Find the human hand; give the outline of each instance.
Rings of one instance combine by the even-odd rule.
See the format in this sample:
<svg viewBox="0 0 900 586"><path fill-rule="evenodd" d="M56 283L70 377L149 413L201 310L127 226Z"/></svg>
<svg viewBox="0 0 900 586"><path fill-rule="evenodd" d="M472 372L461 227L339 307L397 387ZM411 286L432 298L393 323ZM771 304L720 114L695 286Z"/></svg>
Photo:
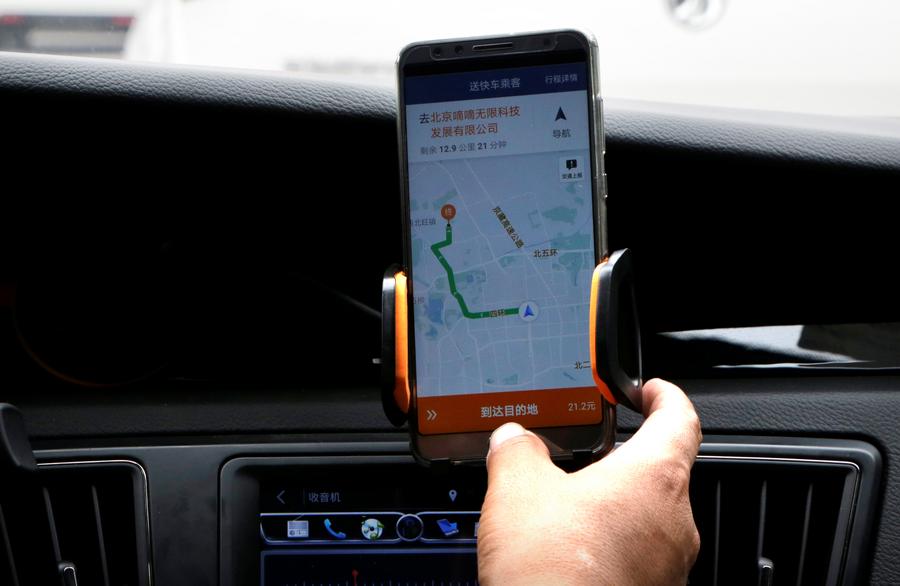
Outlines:
<svg viewBox="0 0 900 586"><path fill-rule="evenodd" d="M479 582L487 586L517 584L551 584L558 585L602 584L631 585L684 583L699 550L699 535L694 523L689 498L690 471L702 439L699 420L691 402L677 386L655 378L643 386L644 423L631 439L598 462L570 475L553 464L542 440L516 423L506 423L493 433L487 460L488 488L481 516L478 538Z"/></svg>

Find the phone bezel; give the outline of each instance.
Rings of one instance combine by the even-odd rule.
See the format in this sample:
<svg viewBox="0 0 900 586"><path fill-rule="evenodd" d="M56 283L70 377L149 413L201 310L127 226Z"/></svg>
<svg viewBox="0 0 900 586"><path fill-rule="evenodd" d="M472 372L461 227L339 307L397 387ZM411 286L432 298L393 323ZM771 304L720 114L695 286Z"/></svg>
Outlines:
<svg viewBox="0 0 900 586"><path fill-rule="evenodd" d="M606 222L606 178L604 166L605 144L597 58L597 44L591 35L572 29L500 36L437 40L410 44L401 51L397 61L398 99L398 130L404 263L408 278L407 306L411 311L414 286L411 264L411 239L404 83L407 76L530 66L585 60L589 77L588 110L594 227L595 265L608 256ZM415 337L412 315L407 319L408 335L410 401L408 417L413 452L417 459L426 463L445 461L456 463L483 461L487 453L490 431L470 431L446 434L419 434L416 384ZM613 446L615 438L615 407L600 396L601 423L596 425L533 428L534 432L541 436L554 458L565 459L581 454L603 453ZM482 52L474 47L498 44L504 48Z"/></svg>

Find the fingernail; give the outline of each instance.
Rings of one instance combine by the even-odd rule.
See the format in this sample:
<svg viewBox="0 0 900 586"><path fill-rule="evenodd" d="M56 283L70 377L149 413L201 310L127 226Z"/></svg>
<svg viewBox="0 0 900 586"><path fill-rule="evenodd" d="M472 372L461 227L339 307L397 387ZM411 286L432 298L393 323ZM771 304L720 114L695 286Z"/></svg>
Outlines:
<svg viewBox="0 0 900 586"><path fill-rule="evenodd" d="M525 434L526 430L520 425L514 422L509 422L496 429L492 434L490 440L490 449L493 450L498 448L504 442L512 438Z"/></svg>

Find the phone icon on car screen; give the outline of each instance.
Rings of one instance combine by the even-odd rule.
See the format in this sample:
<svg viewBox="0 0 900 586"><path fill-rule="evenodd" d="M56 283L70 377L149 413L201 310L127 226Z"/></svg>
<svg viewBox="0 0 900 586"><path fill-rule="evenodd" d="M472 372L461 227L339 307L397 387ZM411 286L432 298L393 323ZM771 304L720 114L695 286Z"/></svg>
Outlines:
<svg viewBox="0 0 900 586"><path fill-rule="evenodd" d="M324 526L328 533L337 539L345 539L347 535L343 532L334 530L331 523L330 519L326 518L324 521Z"/></svg>

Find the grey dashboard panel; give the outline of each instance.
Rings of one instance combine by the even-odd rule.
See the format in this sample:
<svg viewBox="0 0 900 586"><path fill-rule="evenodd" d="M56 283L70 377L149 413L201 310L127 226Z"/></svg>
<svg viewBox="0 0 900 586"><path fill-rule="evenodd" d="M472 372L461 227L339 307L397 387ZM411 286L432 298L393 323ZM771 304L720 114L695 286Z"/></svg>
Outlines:
<svg viewBox="0 0 900 586"><path fill-rule="evenodd" d="M208 69L141 64L118 61L62 57L32 54L3 53L0 57L0 89L3 93L20 92L31 96L46 95L92 98L107 97L141 103L190 104L241 109L252 108L262 111L273 110L311 116L339 116L360 119L393 120L395 106L393 96L389 91L307 80L299 83L297 78L289 74L258 73L247 70Z"/></svg>
<svg viewBox="0 0 900 586"><path fill-rule="evenodd" d="M900 123L892 119L845 118L682 105L671 105L612 99L607 101L612 111L607 129L612 140L624 144L649 145L674 151L678 150L725 153L776 160L789 160L820 164L873 169L896 170L900 159Z"/></svg>
<svg viewBox="0 0 900 586"><path fill-rule="evenodd" d="M393 90L305 79L289 74L243 70L212 69L8 53L0 55L0 93L50 94L91 98L105 97L149 103L188 104L266 111L278 111L298 115L341 117L363 120L383 120L393 123L396 104ZM842 166L846 165L897 170L900 166L900 130L892 121L837 124L828 117L789 115L659 105L606 98L607 130L612 149L618 144L774 158L783 158Z"/></svg>

